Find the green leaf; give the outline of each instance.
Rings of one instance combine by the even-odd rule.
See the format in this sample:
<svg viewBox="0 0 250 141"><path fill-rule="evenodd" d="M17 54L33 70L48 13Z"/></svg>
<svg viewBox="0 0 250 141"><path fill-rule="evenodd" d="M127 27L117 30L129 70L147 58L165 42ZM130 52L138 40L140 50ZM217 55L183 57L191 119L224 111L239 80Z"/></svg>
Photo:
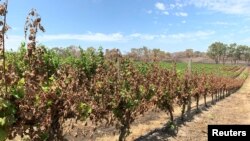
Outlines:
<svg viewBox="0 0 250 141"><path fill-rule="evenodd" d="M18 83L19 86L22 85L26 84L25 83L25 79L23 78L19 80Z"/></svg>
<svg viewBox="0 0 250 141"><path fill-rule="evenodd" d="M18 86L17 88L13 88L12 91L12 93L11 94L17 99L23 98L24 94L24 89L23 88Z"/></svg>
<svg viewBox="0 0 250 141"><path fill-rule="evenodd" d="M53 101L52 100L48 100L47 105L47 106L51 106L53 103Z"/></svg>
<svg viewBox="0 0 250 141"><path fill-rule="evenodd" d="M42 86L42 90L45 92L48 92L49 91L49 87L45 86Z"/></svg>
<svg viewBox="0 0 250 141"><path fill-rule="evenodd" d="M10 103L7 101L3 101L2 105L5 109L6 108L10 106Z"/></svg>
<svg viewBox="0 0 250 141"><path fill-rule="evenodd" d="M92 112L92 108L88 105L82 102L79 104L79 110L78 108L79 111L82 115L84 119Z"/></svg>
<svg viewBox="0 0 250 141"><path fill-rule="evenodd" d="M48 79L52 82L56 81L55 80L54 76L52 76Z"/></svg>
<svg viewBox="0 0 250 141"><path fill-rule="evenodd" d="M145 94L146 92L145 87L142 85L140 85L139 88L140 93Z"/></svg>
<svg viewBox="0 0 250 141"><path fill-rule="evenodd" d="M2 117L4 118L0 118L0 126L3 126L1 127L5 126L6 122L6 117Z"/></svg>

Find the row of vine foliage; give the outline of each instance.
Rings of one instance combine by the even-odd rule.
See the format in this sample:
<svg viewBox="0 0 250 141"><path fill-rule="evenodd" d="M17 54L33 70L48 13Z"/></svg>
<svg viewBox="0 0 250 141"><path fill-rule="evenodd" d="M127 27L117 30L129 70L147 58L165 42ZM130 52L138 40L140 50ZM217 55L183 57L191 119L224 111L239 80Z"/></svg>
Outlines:
<svg viewBox="0 0 250 141"><path fill-rule="evenodd" d="M120 131L120 135L119 140L124 140L130 133L129 129L135 118L156 106L170 114L170 122L174 121L173 113L175 104L179 104L182 108L182 118L188 115L188 111L192 97L196 100L197 110L199 110L199 101L203 96L205 105L207 105L206 97L211 96L214 103L220 99L234 92L240 88L245 79L240 79L228 77L222 77L211 74L192 73L186 72L183 74L178 74L175 66L169 69L162 69L156 62L152 64L147 64L147 68L135 66L135 63L128 58L118 57L111 60L105 58L101 49L97 51L90 49L86 51L82 50L80 56L76 57L68 56L67 58L61 57L57 53L42 46L35 49L30 60L22 59L28 56L24 44L18 52L8 52L6 73L7 93L8 97L1 97L1 113L0 118L1 130L6 130L10 138L17 134L22 135L29 135L32 140L59 140L63 138L62 131L62 125L66 118L76 118L79 120L89 120L100 125L103 121L107 126L116 124ZM2 82L1 95L4 95L4 85Z"/></svg>
<svg viewBox="0 0 250 141"><path fill-rule="evenodd" d="M170 115L170 121L173 123L174 104L179 104L182 108L182 117L184 119L190 109L192 98L196 98L197 109L198 111L200 97L204 98L205 106L207 96L211 96L214 102L236 91L242 86L244 79L240 79L229 77L222 77L211 74L191 73L187 71L183 74L178 73L175 65L169 69L164 69L159 66L157 62L138 67L136 63L127 58L123 58L119 50L115 50L111 56L105 56L101 48L97 50L90 48L86 51L79 48L79 55L76 56L69 52L63 55L45 47L36 45L36 34L39 30L45 31L41 24L41 18L34 9L29 14L26 23L25 34L28 38L27 49L24 42L18 51L5 53L2 58L6 61L6 65L1 66L0 77L0 125L1 141L8 137L11 139L18 135L28 135L31 140L62 140L63 136L62 132L63 128L62 126L66 119L75 118L78 120L90 120L96 124L116 125L120 132L119 141L124 141L130 132L130 127L136 118L155 107L160 108Z"/></svg>

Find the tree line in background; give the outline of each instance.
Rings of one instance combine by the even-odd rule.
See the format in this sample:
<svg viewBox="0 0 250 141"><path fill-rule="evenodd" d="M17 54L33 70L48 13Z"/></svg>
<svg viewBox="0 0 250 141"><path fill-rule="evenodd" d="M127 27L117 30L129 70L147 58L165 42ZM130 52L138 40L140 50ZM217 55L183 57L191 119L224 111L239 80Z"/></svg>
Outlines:
<svg viewBox="0 0 250 141"><path fill-rule="evenodd" d="M189 58L201 58L201 60L204 60L209 59L206 63L212 63L212 60L214 60L216 64L222 63L223 64L230 64L228 63L235 64L249 64L250 62L250 48L246 45L237 45L236 43L228 44L230 45L219 42L216 42L211 44L208 48L207 52L195 51L192 49L186 49L185 51L181 51L172 53L164 51L160 49L151 49L145 46L144 46L140 48L132 48L129 52L125 53L120 53L122 52L118 49L106 49L104 53L105 57L108 58L112 58L115 56L121 56L132 59L132 60L137 61L149 62L160 61L177 61L189 60ZM79 45L79 47L72 45L71 46L64 48L55 47L50 50L52 50L59 54L59 55L66 56L70 53L76 56L79 56L81 48ZM94 48L95 47L90 47L86 49L89 50L93 50Z"/></svg>
<svg viewBox="0 0 250 141"><path fill-rule="evenodd" d="M226 44L221 42L213 42L208 48L207 54L210 58L214 60L216 64L223 63L223 64L231 62L229 63L234 64L241 63L245 63L249 64L250 60L250 47L246 45L238 45L235 43L230 44Z"/></svg>
<svg viewBox="0 0 250 141"><path fill-rule="evenodd" d="M133 48L128 52L126 53L122 53L119 49L106 49L104 52L105 58L110 59L115 57L116 56L122 56L126 58L129 58L135 61L149 62L160 61L170 61L175 60L177 61L182 58L198 57L202 57L205 58L207 53L199 51L195 51L192 49L187 49L184 51L176 52L172 53L164 51L160 49L151 49L145 46L144 46L140 48ZM65 48L57 47L52 48L51 50L62 56L66 56L70 53L75 56L78 57L79 57L81 48L80 46L76 46L72 45ZM85 50L93 50L96 48L92 47L90 47Z"/></svg>

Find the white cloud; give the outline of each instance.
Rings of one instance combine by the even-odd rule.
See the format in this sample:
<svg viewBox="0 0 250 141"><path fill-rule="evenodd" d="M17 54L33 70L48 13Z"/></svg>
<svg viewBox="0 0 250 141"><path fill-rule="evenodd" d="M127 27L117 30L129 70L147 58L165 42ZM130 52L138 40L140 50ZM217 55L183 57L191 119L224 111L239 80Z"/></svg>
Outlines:
<svg viewBox="0 0 250 141"><path fill-rule="evenodd" d="M208 37L216 33L214 32L216 31L195 31L197 32L182 33L180 33L168 35L168 39L169 38L173 40L175 39L176 40L192 40L203 39Z"/></svg>
<svg viewBox="0 0 250 141"><path fill-rule="evenodd" d="M174 3L169 4L169 7L171 10L176 9L181 9L186 6L187 6L187 3L186 2L182 2L182 3L179 1L177 1Z"/></svg>
<svg viewBox="0 0 250 141"><path fill-rule="evenodd" d="M6 47L8 50L11 49L15 49L19 48L22 41L26 41L25 40L24 36L14 35L8 35L6 41L5 39L6 43Z"/></svg>
<svg viewBox="0 0 250 141"><path fill-rule="evenodd" d="M175 14L176 16L180 16L184 17L188 16L188 13L182 12L176 12Z"/></svg>
<svg viewBox="0 0 250 141"><path fill-rule="evenodd" d="M184 20L181 22L184 24L187 22Z"/></svg>
<svg viewBox="0 0 250 141"><path fill-rule="evenodd" d="M147 34L135 33L130 35L129 34L130 40L140 39L145 40L162 40L169 41L190 40L194 40L203 39L208 37L216 33L214 32L216 31L196 31L194 32L181 33L171 34Z"/></svg>
<svg viewBox="0 0 250 141"><path fill-rule="evenodd" d="M61 40L74 40L91 41L98 41L109 42L120 41L124 40L124 36L120 33L105 34L103 33L89 33L87 34L67 34L51 35L43 35L38 37L39 42L40 41L44 41Z"/></svg>
<svg viewBox="0 0 250 141"><path fill-rule="evenodd" d="M167 9L166 8L164 4L159 2L158 1L155 5L155 7L159 10L163 11Z"/></svg>
<svg viewBox="0 0 250 141"><path fill-rule="evenodd" d="M136 33L132 34L124 35L120 33L114 33L110 34L98 33L77 34L55 34L38 36L37 38L38 42L43 44L46 45L46 42L50 42L52 41L55 43L59 42L62 40L66 41L69 40L88 41L95 42L124 42L129 42L133 40L152 41L171 41L175 42L186 40L186 41L193 40L197 40L206 38L214 34L216 32L212 31L198 31L194 32L183 33L169 34L152 34ZM6 41L6 48L9 49L17 49L22 41L25 41L23 36L15 35L9 35L7 40Z"/></svg>
<svg viewBox="0 0 250 141"><path fill-rule="evenodd" d="M169 15L169 12L165 11L162 13L165 15Z"/></svg>
<svg viewBox="0 0 250 141"><path fill-rule="evenodd" d="M139 37L143 34L138 33L135 33L130 35L132 37L136 37L134 38Z"/></svg>
<svg viewBox="0 0 250 141"><path fill-rule="evenodd" d="M156 37L156 35L148 34L135 33L128 36L130 37L128 38L132 39L136 39L149 40L154 40Z"/></svg>
<svg viewBox="0 0 250 141"><path fill-rule="evenodd" d="M250 0L190 0L189 3L190 4L200 8L206 8L210 10L211 10L228 14L236 14L249 15L250 13L249 8L250 10Z"/></svg>
<svg viewBox="0 0 250 141"><path fill-rule="evenodd" d="M227 22L219 21L215 21L217 22L213 22L212 24L217 25L229 25L229 23Z"/></svg>
<svg viewBox="0 0 250 141"><path fill-rule="evenodd" d="M53 35L48 34L44 34L40 36L37 37L38 44L39 43L43 43L47 44L45 42L53 41L68 40L77 40L81 41L100 42L118 42L125 41L126 39L126 37L120 33L105 34L103 33L89 33L85 34L51 34ZM17 49L20 45L21 42L26 40L25 39L24 36L14 35L9 35L7 39L6 40L6 48L9 49Z"/></svg>
<svg viewBox="0 0 250 141"><path fill-rule="evenodd" d="M93 41L112 42L127 41L137 39L148 40L167 39L182 39L199 38L206 37L214 34L216 32L212 31L198 31L194 32L183 33L169 34L152 34L136 33L125 35L124 35L120 33L114 33L110 34L98 33L79 34L65 34L53 35L49 35L39 36L38 39L39 42L55 41L60 40L74 40L89 41Z"/></svg>

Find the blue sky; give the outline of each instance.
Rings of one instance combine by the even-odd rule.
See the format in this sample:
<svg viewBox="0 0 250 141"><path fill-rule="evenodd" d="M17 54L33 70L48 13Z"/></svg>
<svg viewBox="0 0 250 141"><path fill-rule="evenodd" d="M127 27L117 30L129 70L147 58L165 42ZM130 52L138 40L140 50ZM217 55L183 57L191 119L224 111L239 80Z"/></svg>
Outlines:
<svg viewBox="0 0 250 141"><path fill-rule="evenodd" d="M46 33L39 33L38 38L38 42L49 47L65 47L71 45L79 45L85 48L92 46L97 48L101 45L104 49L117 48L124 52L128 52L132 48L137 48L145 46L152 48L159 48L163 50L171 52L180 51L190 48L201 51L206 51L209 45L217 40L226 43L231 43L235 42L241 44L250 45L250 0L9 0L9 11L7 19L8 23L12 28L8 33L7 48L17 49L22 41L24 41L24 31L23 31L25 19L30 9L35 8L42 17L42 23L46 29Z"/></svg>

